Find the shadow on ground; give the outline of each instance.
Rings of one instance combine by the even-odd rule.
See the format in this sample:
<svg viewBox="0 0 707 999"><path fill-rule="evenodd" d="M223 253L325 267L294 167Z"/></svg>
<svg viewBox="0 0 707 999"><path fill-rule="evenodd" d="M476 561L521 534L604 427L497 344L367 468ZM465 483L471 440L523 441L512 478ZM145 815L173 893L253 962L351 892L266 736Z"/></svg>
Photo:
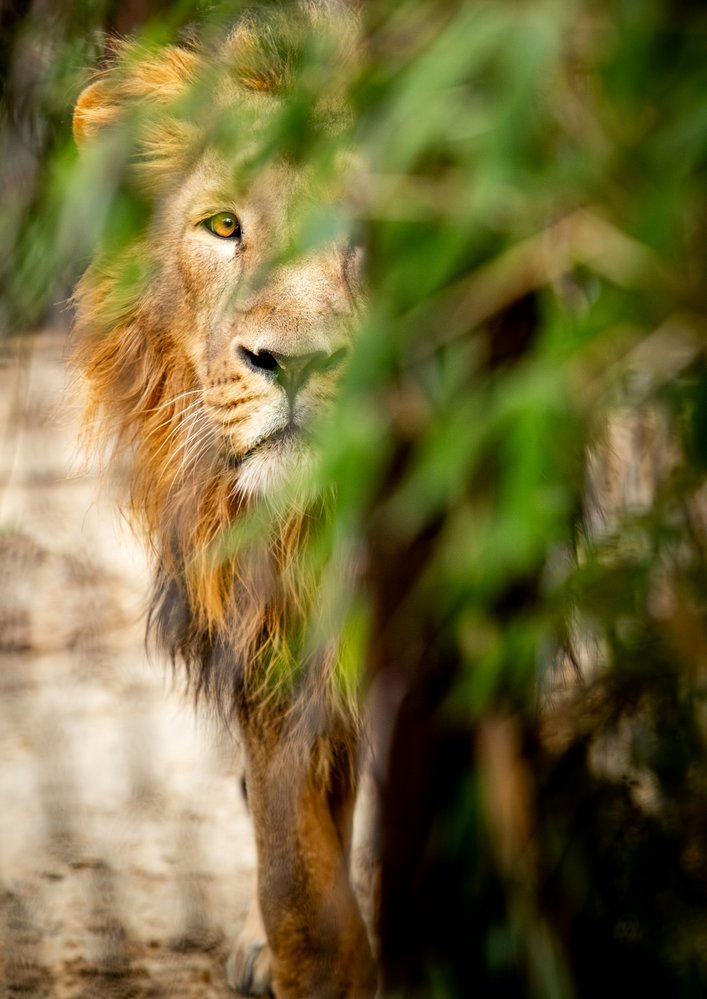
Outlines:
<svg viewBox="0 0 707 999"><path fill-rule="evenodd" d="M77 411L66 383L63 330L48 330L15 344L0 366L0 824L0 995L29 997L204 997L229 996L223 968L230 943L243 918L256 862L250 827L239 795L237 751L234 740L194 710L163 662L147 662L143 641L147 569L142 551L116 513L115 491L94 466L81 469L77 459Z"/></svg>

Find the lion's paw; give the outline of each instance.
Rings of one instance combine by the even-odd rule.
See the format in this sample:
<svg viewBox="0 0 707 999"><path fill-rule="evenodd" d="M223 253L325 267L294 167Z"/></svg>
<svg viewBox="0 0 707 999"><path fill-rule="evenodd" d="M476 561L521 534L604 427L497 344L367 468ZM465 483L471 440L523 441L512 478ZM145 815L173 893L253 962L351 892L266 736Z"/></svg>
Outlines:
<svg viewBox="0 0 707 999"><path fill-rule="evenodd" d="M265 939L254 939L245 930L239 938L227 962L226 973L229 986L240 995L248 997L272 996L271 973L271 956L269 947Z"/></svg>

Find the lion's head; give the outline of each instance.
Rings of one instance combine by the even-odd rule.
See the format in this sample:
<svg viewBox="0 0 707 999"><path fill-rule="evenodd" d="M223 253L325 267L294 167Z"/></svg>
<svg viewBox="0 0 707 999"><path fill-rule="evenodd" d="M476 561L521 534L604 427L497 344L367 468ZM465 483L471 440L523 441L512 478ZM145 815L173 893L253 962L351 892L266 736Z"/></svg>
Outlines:
<svg viewBox="0 0 707 999"><path fill-rule="evenodd" d="M277 569L254 587L223 541L242 509L272 490L307 458L309 429L330 403L349 348L360 296L358 253L340 226L313 240L306 254L293 255L305 219L333 217L341 195L341 154L334 139L346 115L331 93L308 110L308 126L331 143L331 162L325 178L296 163L296 155L268 155L272 121L285 114L305 30L317 29L317 6L256 26L246 19L220 40L148 51L127 42L117 45L109 65L81 95L73 118L77 143L111 170L129 147L125 174L135 204L144 205L145 223L136 239L117 255L109 250L99 256L83 278L76 295L77 359L90 391L89 416L100 442L115 441L116 453L128 458L132 511L156 553L161 584L158 602L163 623L169 621L171 647L188 655L192 646L212 643L234 603L234 587L241 590L237 629L243 655L267 634L271 643L288 614ZM281 563L303 531L303 516L286 520L275 545ZM351 58L350 30L338 23L335 35L339 61ZM243 593L260 594L244 612Z"/></svg>

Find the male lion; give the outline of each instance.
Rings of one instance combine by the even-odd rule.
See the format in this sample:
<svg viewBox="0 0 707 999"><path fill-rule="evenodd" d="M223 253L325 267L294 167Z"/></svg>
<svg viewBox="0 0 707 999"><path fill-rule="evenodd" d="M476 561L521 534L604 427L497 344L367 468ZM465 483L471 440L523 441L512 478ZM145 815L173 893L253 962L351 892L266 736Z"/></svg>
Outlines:
<svg viewBox="0 0 707 999"><path fill-rule="evenodd" d="M79 98L73 122L77 143L105 171L115 171L128 143L133 144L125 175L133 204L146 205L141 236L117 256L108 249L91 265L76 291L76 358L89 389L88 417L99 442L108 442L129 471L131 512L156 558L156 583L149 628L163 646L185 663L194 688L238 720L245 752L247 795L255 826L258 860L258 899L230 962L229 979L241 993L289 998L371 996L376 973L367 936L350 884L348 872L358 735L357 713L337 681L336 636L311 637L312 587L298 568L298 554L316 516L314 500L278 512L270 537L236 545L233 530L252 507L265 503L308 457L307 428L331 399L348 350L360 297L358 252L343 238L332 238L298 259L287 255L298 212L313 196L312 177L286 156L262 158L257 140L270 118L281 112L307 31L334 39L339 65L351 56L351 24L313 6L241 21L218 45L195 42L148 51L128 42L117 44L111 62ZM345 116L333 98L309 109L313 129L331 137Z"/></svg>

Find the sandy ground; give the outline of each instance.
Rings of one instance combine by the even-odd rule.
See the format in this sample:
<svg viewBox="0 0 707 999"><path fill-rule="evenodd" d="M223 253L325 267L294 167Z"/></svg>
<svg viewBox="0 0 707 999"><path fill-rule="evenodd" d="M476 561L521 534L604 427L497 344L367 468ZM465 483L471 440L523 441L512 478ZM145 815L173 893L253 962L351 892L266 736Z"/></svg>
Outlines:
<svg viewBox="0 0 707 999"><path fill-rule="evenodd" d="M145 594L149 577L144 555L116 513L115 497L95 469L80 471L76 457L77 419L64 389L64 332L52 329L23 342L19 356L7 356L0 367L0 878L0 996L75 997L227 997L223 962L245 913L255 865L252 835L238 787L237 746L217 725L195 711L164 663L148 662L143 643Z"/></svg>

